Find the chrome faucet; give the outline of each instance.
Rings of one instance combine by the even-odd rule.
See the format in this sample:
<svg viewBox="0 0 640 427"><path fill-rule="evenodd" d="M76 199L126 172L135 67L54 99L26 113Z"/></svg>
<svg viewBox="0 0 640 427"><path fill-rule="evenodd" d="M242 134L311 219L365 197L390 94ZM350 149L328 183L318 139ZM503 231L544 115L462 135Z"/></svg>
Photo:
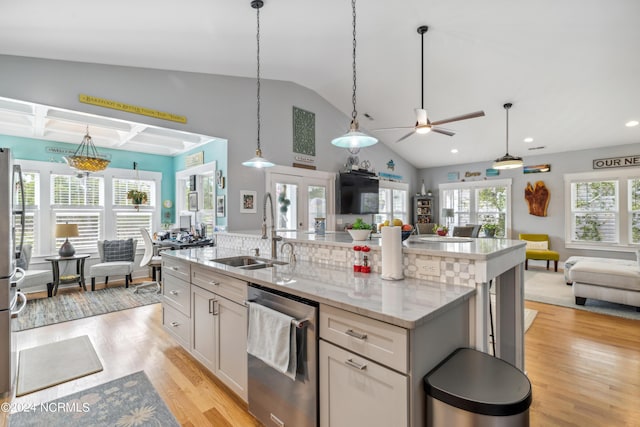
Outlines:
<svg viewBox="0 0 640 427"><path fill-rule="evenodd" d="M295 256L293 243L286 241L288 242L284 242L281 246L281 253L284 253L284 249L286 245L290 247L289 260L289 264L292 264L296 262L296 256Z"/></svg>
<svg viewBox="0 0 640 427"><path fill-rule="evenodd" d="M268 239L267 232L267 199L270 203L271 225L271 258L273 259L277 258L277 241L281 241L282 237L276 235L275 227L274 208L272 198L270 193L266 191L263 201L263 211L262 234L261 239Z"/></svg>

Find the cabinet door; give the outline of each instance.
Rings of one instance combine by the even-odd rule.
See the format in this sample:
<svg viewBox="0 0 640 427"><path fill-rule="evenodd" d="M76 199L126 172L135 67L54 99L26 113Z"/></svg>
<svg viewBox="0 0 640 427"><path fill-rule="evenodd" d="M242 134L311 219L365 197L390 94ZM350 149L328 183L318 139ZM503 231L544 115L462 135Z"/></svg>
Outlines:
<svg viewBox="0 0 640 427"><path fill-rule="evenodd" d="M191 287L192 327L191 354L196 358L214 373L216 365L215 359L216 353L215 327L216 327L214 312L214 304L219 298L213 293L192 285Z"/></svg>
<svg viewBox="0 0 640 427"><path fill-rule="evenodd" d="M218 354L216 359L217 363L215 372L216 376L247 402L247 375L248 371L247 342L247 308L240 304L235 303L220 296L215 303L214 312L217 326L216 333Z"/></svg>
<svg viewBox="0 0 640 427"><path fill-rule="evenodd" d="M320 427L341 427L364 426L373 427L408 426L408 378L405 376L324 341L320 339Z"/></svg>

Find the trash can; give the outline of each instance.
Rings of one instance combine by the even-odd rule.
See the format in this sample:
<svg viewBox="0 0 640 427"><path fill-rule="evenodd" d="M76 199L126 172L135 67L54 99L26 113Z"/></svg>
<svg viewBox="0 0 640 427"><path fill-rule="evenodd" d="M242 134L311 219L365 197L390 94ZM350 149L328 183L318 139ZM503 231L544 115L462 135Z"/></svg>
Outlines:
<svg viewBox="0 0 640 427"><path fill-rule="evenodd" d="M526 375L511 364L482 352L468 348L461 348L456 350L424 377L424 386L427 396L427 427L501 427L506 426L529 427L529 409L532 399L531 384Z"/></svg>

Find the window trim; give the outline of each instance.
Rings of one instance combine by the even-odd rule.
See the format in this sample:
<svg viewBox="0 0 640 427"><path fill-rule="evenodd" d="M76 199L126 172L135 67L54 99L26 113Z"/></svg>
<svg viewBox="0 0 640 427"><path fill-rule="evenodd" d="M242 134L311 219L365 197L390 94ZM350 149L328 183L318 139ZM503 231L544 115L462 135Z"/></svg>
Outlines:
<svg viewBox="0 0 640 427"><path fill-rule="evenodd" d="M564 186L565 220L564 224L565 232L565 248L572 249L579 249L627 252L634 252L640 245L629 242L630 232L629 227L630 223L629 210L629 195L628 180L635 178L640 180L640 168L627 168L623 169L608 170L578 173L564 174ZM618 243L604 242L576 242L572 241L573 228L572 217L572 197L571 186L573 183L589 181L606 181L609 180L617 181L618 193L617 207L618 215Z"/></svg>

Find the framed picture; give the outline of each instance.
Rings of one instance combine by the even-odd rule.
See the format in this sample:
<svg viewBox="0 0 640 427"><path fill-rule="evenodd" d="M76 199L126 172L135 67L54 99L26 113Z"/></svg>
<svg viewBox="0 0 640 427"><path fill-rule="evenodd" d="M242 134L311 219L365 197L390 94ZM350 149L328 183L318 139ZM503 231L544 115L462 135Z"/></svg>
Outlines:
<svg viewBox="0 0 640 427"><path fill-rule="evenodd" d="M198 211L198 193L196 192L190 192L188 195L188 207L189 211Z"/></svg>
<svg viewBox="0 0 640 427"><path fill-rule="evenodd" d="M197 176L195 175L191 175L189 178L189 187L190 191L196 191L196 182Z"/></svg>
<svg viewBox="0 0 640 427"><path fill-rule="evenodd" d="M240 190L240 213L257 213L256 201L257 193L258 192L252 191Z"/></svg>
<svg viewBox="0 0 640 427"><path fill-rule="evenodd" d="M541 173L550 172L550 164L542 164L540 165L524 166L523 168L523 172L524 174L535 173Z"/></svg>
<svg viewBox="0 0 640 427"><path fill-rule="evenodd" d="M216 217L224 217L225 215L225 197L226 196L222 195L216 197Z"/></svg>

